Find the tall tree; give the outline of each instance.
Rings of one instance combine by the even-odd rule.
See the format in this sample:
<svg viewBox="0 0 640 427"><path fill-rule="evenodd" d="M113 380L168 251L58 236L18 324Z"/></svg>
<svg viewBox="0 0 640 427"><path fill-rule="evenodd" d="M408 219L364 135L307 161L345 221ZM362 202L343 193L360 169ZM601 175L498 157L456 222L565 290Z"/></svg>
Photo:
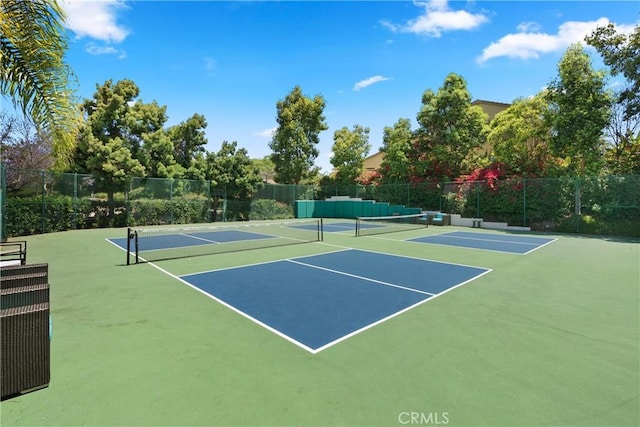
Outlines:
<svg viewBox="0 0 640 427"><path fill-rule="evenodd" d="M208 174L207 178L213 181L214 185L226 187L228 197L235 198L244 198L249 197L263 185L263 179L259 170L248 156L248 151L244 148L238 148L236 140L232 142L224 141L219 151L215 153L209 153L207 158L208 168Z"/></svg>
<svg viewBox="0 0 640 427"><path fill-rule="evenodd" d="M226 199L225 220L248 220L251 208L251 196L263 186L263 177L253 161L248 156L247 150L243 148L238 149L236 140L232 142L224 141L218 153L211 152L207 154L207 178L211 180L213 185L220 189L224 188ZM221 200L220 193L214 196L214 210L217 210L218 204Z"/></svg>
<svg viewBox="0 0 640 427"><path fill-rule="evenodd" d="M63 59L68 46L64 25L65 15L57 0L2 0L0 4L0 93L10 98L23 113L31 118L40 131L51 135L53 143L53 151L59 166L63 167L66 163L74 145L81 117L74 98L74 91L70 86L72 79L71 69Z"/></svg>
<svg viewBox="0 0 640 427"><path fill-rule="evenodd" d="M422 107L416 118L420 126L417 132L417 138L412 150L412 164L415 168L416 179L452 179L469 172L474 169L474 165L470 164L466 159L474 149L480 148L486 142L486 137L488 117L479 106L471 106L471 97L464 78L452 72L445 79L443 86L435 93L430 89L425 91L422 98Z"/></svg>
<svg viewBox="0 0 640 427"><path fill-rule="evenodd" d="M490 130L487 137L488 143L493 149L493 160L504 165L508 172L517 176L530 177L541 177L546 176L549 169L553 164L550 148L551 129L547 120L549 106L544 97L544 93L540 93L533 97L517 99L505 110L497 114L490 124Z"/></svg>
<svg viewBox="0 0 640 427"><path fill-rule="evenodd" d="M640 115L640 25L636 25L633 32L628 35L617 33L615 26L611 22L607 26L597 28L591 35L587 36L585 40L599 52L603 58L605 64L611 68L611 73L614 75L622 74L627 80L628 86L618 94L618 102L625 105L625 120Z"/></svg>
<svg viewBox="0 0 640 427"><path fill-rule="evenodd" d="M171 127L167 130L169 138L173 143L174 149L173 156L177 163L186 169L190 167L192 163L192 159L199 153L204 153L206 144L208 142L204 131L207 127L207 123L204 116L197 113L185 121L177 125Z"/></svg>
<svg viewBox="0 0 640 427"><path fill-rule="evenodd" d="M169 176L175 175L175 171L171 169L173 162L173 146L163 133L163 126L166 120L166 107L162 107L154 102L147 104L138 99L140 90L133 81L125 79L113 84L112 80L108 80L102 85L97 87L92 99L84 100L83 107L86 118L79 137L72 167L73 171L92 174L101 190L108 193L109 207L113 207L113 196L116 191L122 191L129 179L154 174Z"/></svg>
<svg viewBox="0 0 640 427"><path fill-rule="evenodd" d="M137 157L145 168L146 174L153 177L166 178L182 178L186 169L175 161L174 156L174 145L166 133L162 128L149 134L145 133L141 135L143 142L140 152Z"/></svg>
<svg viewBox="0 0 640 427"><path fill-rule="evenodd" d="M626 100L623 100L613 105L612 110L611 120L605 131L607 144L606 151L606 159L609 171L615 174L640 174L640 114L627 118Z"/></svg>
<svg viewBox="0 0 640 427"><path fill-rule="evenodd" d="M145 175L145 169L139 160L132 157L131 151L125 142L121 137L110 138L105 144L92 134L89 127L83 127L80 134L78 149L82 151L86 158L84 165L85 169L78 172L90 172L96 181L96 187L102 191L107 192L109 214L112 218L114 214L114 192L123 190L132 177L141 177Z"/></svg>
<svg viewBox="0 0 640 427"><path fill-rule="evenodd" d="M383 131L383 146L381 150L385 155L380 167L380 171L382 182L389 183L403 183L408 182L410 174L409 152L410 154L413 135L410 120L405 118L401 118L391 127L385 127Z"/></svg>
<svg viewBox="0 0 640 427"><path fill-rule="evenodd" d="M369 152L371 147L368 141L370 129L359 125L354 125L353 130L349 130L346 126L334 132L333 154L330 161L336 170L336 178L339 182L348 183L353 183L362 175L364 160Z"/></svg>
<svg viewBox="0 0 640 427"><path fill-rule="evenodd" d="M320 132L328 129L323 113L325 106L325 100L321 95L317 95L312 99L304 95L300 87L296 86L284 99L277 102L277 120L278 126L269 145L273 152L271 158L275 165L276 181L285 184L297 184L307 178L317 175L319 168L314 167L314 162L319 154L318 145Z"/></svg>
<svg viewBox="0 0 640 427"><path fill-rule="evenodd" d="M553 130L551 141L552 152L557 156L569 160L569 170L573 173L580 175L597 173L602 169L604 158L603 132L610 119L610 108L612 104L612 97L605 91L605 76L604 72L594 70L588 55L580 44L573 44L567 50L558 64L558 78L553 80L548 86L547 95L551 111L550 119Z"/></svg>

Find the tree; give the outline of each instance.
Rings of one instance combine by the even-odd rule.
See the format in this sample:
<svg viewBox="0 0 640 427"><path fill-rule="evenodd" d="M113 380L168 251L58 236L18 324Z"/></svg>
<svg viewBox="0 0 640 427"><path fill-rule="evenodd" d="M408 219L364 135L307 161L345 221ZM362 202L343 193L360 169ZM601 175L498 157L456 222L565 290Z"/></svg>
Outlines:
<svg viewBox="0 0 640 427"><path fill-rule="evenodd" d="M493 161L502 163L510 174L523 177L543 177L554 163L550 151L551 128L546 118L549 113L549 106L544 97L544 93L540 93L533 97L517 99L505 110L497 114L490 124L490 130L487 137L488 144L493 147Z"/></svg>
<svg viewBox="0 0 640 427"><path fill-rule="evenodd" d="M173 143L174 148L173 157L178 164L187 169L192 165L192 159L199 153L205 153L205 145L208 143L204 130L208 126L205 117L196 113L192 117L177 125L171 127L167 130L169 138Z"/></svg>
<svg viewBox="0 0 640 427"><path fill-rule="evenodd" d="M317 175L319 168L314 167L314 162L319 154L317 146L319 142L319 133L328 129L323 113L325 105L325 99L318 94L312 99L304 95L300 87L296 86L284 99L277 102L277 119L278 127L269 145L273 152L271 158L275 165L276 179L279 183L290 184L298 184L303 180Z"/></svg>
<svg viewBox="0 0 640 427"><path fill-rule="evenodd" d="M330 161L337 171L336 176L337 181L344 183L354 183L357 179L362 174L364 161L369 152L371 147L368 140L370 129L358 125L354 125L353 130L349 130L346 126L334 132L333 154Z"/></svg>
<svg viewBox="0 0 640 427"><path fill-rule="evenodd" d="M611 120L605 131L607 146L605 155L609 171L615 174L640 174L640 115L635 115L625 119L627 109L625 104L628 100L623 100L613 105L612 109Z"/></svg>
<svg viewBox="0 0 640 427"><path fill-rule="evenodd" d="M380 167L380 172L383 183L404 183L409 180L410 172L409 153L410 153L413 136L411 129L410 119L401 118L391 127L385 127L383 131L383 146L381 150L385 155Z"/></svg>
<svg viewBox="0 0 640 427"><path fill-rule="evenodd" d="M621 74L627 79L629 86L620 92L618 98L618 102L625 104L625 113L624 118L627 120L640 114L640 26L636 25L632 34L626 35L617 33L614 25L610 22L607 26L597 28L591 35L586 37L586 42L595 48L603 58L605 64L610 67L612 75L617 75Z"/></svg>
<svg viewBox="0 0 640 427"><path fill-rule="evenodd" d="M171 159L167 159L168 155L172 156L173 148L167 138L161 135L163 125L166 120L166 107L160 107L156 103L146 104L137 99L140 91L133 81L124 79L114 85L111 79L101 86L97 86L93 98L84 101L83 108L86 119L80 133L71 170L76 172L92 174L99 189L108 193L109 214L113 216L113 199L115 191L123 191L127 182L133 177L144 177L147 173L144 162L152 173L160 173L166 176L170 175L166 168L171 166Z"/></svg>
<svg viewBox="0 0 640 427"><path fill-rule="evenodd" d="M452 179L471 171L475 167L467 159L474 149L480 148L486 142L486 137L488 117L479 106L471 106L471 97L467 89L466 81L459 75L452 73L445 78L443 86L435 93L429 89L424 92L422 99L422 107L416 118L420 126L417 132L417 138L413 145L411 153L411 163L415 170L414 179Z"/></svg>
<svg viewBox="0 0 640 427"><path fill-rule="evenodd" d="M67 49L67 40L64 26L65 14L56 0L3 0L0 4L0 94L9 97L25 116L29 116L39 131L51 136L53 151L59 166L64 166L73 148L80 121L80 115L70 86L72 74L70 68L64 61L64 56Z"/></svg>
<svg viewBox="0 0 640 427"><path fill-rule="evenodd" d="M166 178L181 178L185 172L185 168L176 162L174 158L174 145L167 134L162 128L149 134L142 134L143 145L138 156L141 163L145 168L146 174L153 177Z"/></svg>
<svg viewBox="0 0 640 427"><path fill-rule="evenodd" d="M87 158L85 166L96 181L96 188L107 192L107 197L110 217L114 216L114 192L123 190L132 177L141 177L145 175L145 167L137 160L132 157L131 151L123 139L119 137L111 138L107 143L103 143L91 133L89 127L84 127L81 131L78 148L86 154Z"/></svg>
<svg viewBox="0 0 640 427"><path fill-rule="evenodd" d="M569 171L581 175L598 173L602 169L604 157L603 132L610 119L611 96L605 91L605 82L604 73L593 69L589 57L580 44L573 44L567 50L559 62L558 69L559 76L548 85L547 99L550 103L550 120L553 130L551 141L551 148L555 156L567 159L569 163Z"/></svg>
<svg viewBox="0 0 640 427"><path fill-rule="evenodd" d="M51 168L54 164L55 160L52 154L52 143L50 137L37 129L33 123L26 117L21 118L10 115L5 111L0 111L0 151L2 155L2 163L7 166L6 184L8 191L18 191L32 184L34 178L38 180L37 185L41 185L41 178L33 173L34 170L42 170Z"/></svg>
<svg viewBox="0 0 640 427"><path fill-rule="evenodd" d="M260 159L252 159L254 166L258 169L261 176L262 176L265 183L272 181L275 175L275 165L271 159L271 156L266 156Z"/></svg>
<svg viewBox="0 0 640 427"><path fill-rule="evenodd" d="M233 198L245 198L249 197L263 186L263 178L258 169L253 162L248 156L248 151L244 148L237 149L237 141L229 142L224 140L221 147L217 153L211 153L207 156L208 172L207 178L213 180L213 185L226 187L227 192L227 196Z"/></svg>
<svg viewBox="0 0 640 427"><path fill-rule="evenodd" d="M248 156L247 150L243 148L237 149L237 141L230 142L224 141L218 153L208 153L207 158L208 171L207 178L211 179L214 186L223 187L227 202L225 213L227 219L248 220L251 207L251 196L263 186L263 178L259 170ZM214 207L217 211L219 196L214 199Z"/></svg>

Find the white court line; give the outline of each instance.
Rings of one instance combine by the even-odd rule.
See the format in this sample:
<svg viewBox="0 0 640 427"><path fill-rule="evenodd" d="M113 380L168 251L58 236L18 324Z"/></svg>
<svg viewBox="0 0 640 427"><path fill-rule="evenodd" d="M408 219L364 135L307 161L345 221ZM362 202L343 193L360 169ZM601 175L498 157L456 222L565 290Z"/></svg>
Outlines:
<svg viewBox="0 0 640 427"><path fill-rule="evenodd" d="M273 333L279 336L313 354L317 352L316 351L302 343L253 317L209 293L193 285L180 277L173 274L151 262L148 262L148 264L171 277L221 304L236 313L250 320Z"/></svg>
<svg viewBox="0 0 640 427"><path fill-rule="evenodd" d="M122 247L116 243L110 240L110 239L114 239L112 238L105 238L106 241L118 248L122 250L126 253L127 251L127 249ZM128 254L131 255L135 256L135 252L133 252L129 251Z"/></svg>
<svg viewBox="0 0 640 427"><path fill-rule="evenodd" d="M441 264L444 264L457 266L474 268L479 269L486 270L486 267L482 267L471 265L451 262L422 258L411 256L393 253L377 251L366 249L354 248L341 246L333 244L328 244L321 242L321 244L342 248L349 250L353 250L372 253L390 256L400 257ZM387 240L391 240L395 242L405 242L405 240L384 239ZM413 243L420 243L418 242L412 242L406 239L406 242ZM450 245L447 247L451 247Z"/></svg>
<svg viewBox="0 0 640 427"><path fill-rule="evenodd" d="M362 280L397 288L418 293L425 294L430 296L434 296L435 294L413 288L411 288L382 281L348 273L323 267L296 261L292 259L285 260L286 261L300 265L316 269L327 271L336 274L338 274Z"/></svg>
<svg viewBox="0 0 640 427"><path fill-rule="evenodd" d="M178 235L203 241L208 242L215 244L221 244L221 242L219 241L212 240L199 237L188 234L183 233L179 233Z"/></svg>
<svg viewBox="0 0 640 427"><path fill-rule="evenodd" d="M524 255L526 255L539 249L549 244L553 243L559 239L555 238L550 241L543 244L523 254Z"/></svg>
<svg viewBox="0 0 640 427"><path fill-rule="evenodd" d="M535 243L504 240L485 238L475 237L459 236L453 235L454 233L453 231L450 235L446 235L443 237L448 237L456 239L467 240L471 240L487 242L506 243L510 244L529 245L537 246L540 244ZM488 233L487 236L491 236ZM429 236L423 236L426 237L431 237Z"/></svg>
<svg viewBox="0 0 640 427"><path fill-rule="evenodd" d="M292 258L290 257L272 260L248 264L244 264L236 266L227 267L209 270L199 271L199 272L184 274L180 277L186 277L200 274L204 274L213 272L229 270L238 269L248 267L268 264L291 260L301 258L305 258L310 256L314 256L333 253L343 252L351 248L341 248L341 249L320 253L321 254L303 255Z"/></svg>
<svg viewBox="0 0 640 427"><path fill-rule="evenodd" d="M462 286L492 271L491 269L487 269L486 271L469 279L430 297L418 302L415 304L381 319L342 337L316 349L313 353L315 354L330 347L356 335L382 323L388 320L398 316L416 307L432 300L447 293L452 290Z"/></svg>
<svg viewBox="0 0 640 427"><path fill-rule="evenodd" d="M437 294L432 294L414 289L406 288L408 290L428 296L427 298L388 316L371 323L363 327L315 349L308 346L261 321L192 284L182 278L190 275L177 276L158 266L152 262L147 262L149 265L219 303L236 313L244 317L275 334L312 354L316 354L343 341L408 311L414 308L449 292L487 274L493 270L479 267L474 267L485 271L465 281L451 287ZM296 258L284 260L315 268L326 269L322 267L314 266L294 261L292 261ZM419 258L405 257L425 261L436 262L444 264L461 265L457 264L427 260ZM372 280L373 279L361 278L363 279L401 288L400 286ZM282 261L281 260L276 260L263 263L257 263L252 265L266 264ZM346 250L360 250L351 248L344 248L334 252L340 252ZM338 273L358 277L350 274L336 271ZM244 266L230 267L229 269L246 267ZM403 256L401 255L384 254L391 256ZM298 258L302 258L315 255L306 255ZM363 251L365 252L380 253L373 251Z"/></svg>
<svg viewBox="0 0 640 427"><path fill-rule="evenodd" d="M502 240L484 239L465 237L452 236L452 234L459 232L456 230L454 231L408 239L402 240L408 243L438 245L453 248L459 248L491 252L518 255L526 255L545 246L558 240L557 238L554 238L550 241L543 244L537 245L533 243L515 242L506 241ZM506 251L493 249L479 248L454 245L445 243L426 241L428 242L423 242L417 241L417 239L428 238L434 236L450 237L458 239L463 239L485 241L489 241L499 243L517 243L523 245L534 245L535 247L528 251L523 253L510 251ZM544 239L542 236L540 239Z"/></svg>

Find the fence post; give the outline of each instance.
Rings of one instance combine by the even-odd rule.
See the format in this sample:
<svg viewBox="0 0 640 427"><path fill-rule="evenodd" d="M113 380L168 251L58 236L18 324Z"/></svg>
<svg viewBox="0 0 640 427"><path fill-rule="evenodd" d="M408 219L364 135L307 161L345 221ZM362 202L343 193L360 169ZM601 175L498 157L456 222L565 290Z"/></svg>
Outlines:
<svg viewBox="0 0 640 427"><path fill-rule="evenodd" d="M42 179L41 180L41 228L41 233L44 234L45 232L45 226L46 208L45 193L46 189L45 172L43 169L41 172Z"/></svg>
<svg viewBox="0 0 640 427"><path fill-rule="evenodd" d="M205 221L208 222L212 222L211 219L211 184L210 180L206 180L207 182L207 191L206 196L207 200L205 205L206 207Z"/></svg>
<svg viewBox="0 0 640 427"><path fill-rule="evenodd" d="M580 177L576 176L575 183L575 204L574 211L576 219L576 232L580 232L580 227L581 205L581 188Z"/></svg>
<svg viewBox="0 0 640 427"><path fill-rule="evenodd" d="M74 211L73 216L73 230L77 229L77 203L78 205L77 196L78 191L77 184L77 172L75 172L74 175L74 181L73 202L73 207Z"/></svg>
<svg viewBox="0 0 640 427"><path fill-rule="evenodd" d="M223 203L223 222L227 222L227 191L226 184L224 185L223 198L224 196Z"/></svg>
<svg viewBox="0 0 640 427"><path fill-rule="evenodd" d="M526 179L523 179L523 226L527 227L526 208Z"/></svg>
<svg viewBox="0 0 640 427"><path fill-rule="evenodd" d="M7 240L6 225L6 169L4 164L0 162L0 242L4 242Z"/></svg>
<svg viewBox="0 0 640 427"><path fill-rule="evenodd" d="M479 190L479 186L478 182L475 182L476 194L476 218L480 218L480 207Z"/></svg>
<svg viewBox="0 0 640 427"><path fill-rule="evenodd" d="M172 195L173 191L173 180L172 177L169 181L169 189L170 209L170 224L173 224L174 220L174 208Z"/></svg>

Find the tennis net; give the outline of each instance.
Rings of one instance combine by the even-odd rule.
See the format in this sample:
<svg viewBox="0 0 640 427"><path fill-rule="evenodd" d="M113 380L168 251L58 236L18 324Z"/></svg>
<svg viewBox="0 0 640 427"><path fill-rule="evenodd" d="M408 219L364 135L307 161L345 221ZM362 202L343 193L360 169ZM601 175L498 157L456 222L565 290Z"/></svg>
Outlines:
<svg viewBox="0 0 640 427"><path fill-rule="evenodd" d="M127 250L127 264L197 256L240 251L320 241L323 240L322 219L311 219L313 220L295 221L242 223L227 224L219 226L198 226L142 228L138 229L128 229Z"/></svg>
<svg viewBox="0 0 640 427"><path fill-rule="evenodd" d="M410 215L398 215L390 216L368 217L360 217L356 218L356 236L363 236L411 230L427 227L427 214L412 214Z"/></svg>

